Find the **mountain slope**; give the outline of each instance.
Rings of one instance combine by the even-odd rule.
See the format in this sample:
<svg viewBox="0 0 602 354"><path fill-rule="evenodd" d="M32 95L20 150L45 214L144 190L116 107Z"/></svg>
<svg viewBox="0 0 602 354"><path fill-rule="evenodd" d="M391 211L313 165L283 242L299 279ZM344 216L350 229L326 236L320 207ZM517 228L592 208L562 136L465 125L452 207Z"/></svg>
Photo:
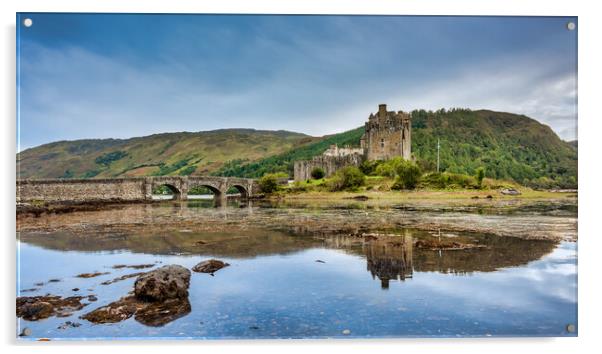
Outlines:
<svg viewBox="0 0 602 354"><path fill-rule="evenodd" d="M307 159L320 154L332 144L357 146L365 128L360 127L349 131L317 138L297 133L282 131L260 131L248 129L230 129L193 133L169 133L122 140L116 139L65 141L48 144L24 151L16 156L21 178L118 177L152 175L171 175L208 174L227 176L258 177L269 172L286 172L292 175L294 161ZM483 166L488 177L513 180L527 185L543 187L577 187L577 144L563 141L547 126L523 115L483 110L452 109L433 112L421 110L412 111L412 149L414 157L425 171L436 170L437 140L440 139L440 167L442 171L469 174L474 174L477 168Z"/></svg>
<svg viewBox="0 0 602 354"><path fill-rule="evenodd" d="M226 161L241 158L251 161L290 150L297 145L315 139L303 134L284 131L264 131L249 129L225 129L212 131L192 133L188 132L159 134L128 139L110 139L63 141L47 144L23 151L17 155L17 173L19 178L84 178L119 177L174 174L179 175L208 174L220 168Z"/></svg>
<svg viewBox="0 0 602 354"><path fill-rule="evenodd" d="M549 127L523 115L485 110L474 111L463 109L453 109L448 111L440 110L435 112L420 110L412 111L412 149L414 157L424 170L431 171L436 170L437 139L440 139L440 170L457 173L474 174L478 167L486 167L486 176L501 179L510 179L533 186L548 187L554 186L575 187L577 178L577 151L572 145L561 140ZM364 127L326 137L318 141L309 143L278 155L269 157L253 162L234 160L227 163L214 174L237 176L257 177L266 172L281 171L292 174L294 160L308 159L321 153L331 144L358 146Z"/></svg>
<svg viewBox="0 0 602 354"><path fill-rule="evenodd" d="M534 185L541 183L547 183L546 178L555 181L559 186L576 185L577 173L577 151L568 143L560 139L550 127L523 115L485 110L472 111L463 109L456 109L448 111L441 110L436 112L416 111L412 112L413 136L413 150L417 159L427 168L433 168L436 160L437 138L440 138L441 149L440 153L441 169L452 172L472 174L480 165L485 167L487 176L500 179L511 179L523 184Z"/></svg>
<svg viewBox="0 0 602 354"><path fill-rule="evenodd" d="M257 161L252 162L242 159L236 159L228 162L212 174L222 176L241 176L254 178L259 177L266 173L277 172L286 172L292 176L294 161L310 159L314 156L322 154L330 145L335 144L342 146L359 146L360 138L364 132L364 128L360 127L346 132L325 136L321 138L296 147L293 149L277 155L266 157Z"/></svg>

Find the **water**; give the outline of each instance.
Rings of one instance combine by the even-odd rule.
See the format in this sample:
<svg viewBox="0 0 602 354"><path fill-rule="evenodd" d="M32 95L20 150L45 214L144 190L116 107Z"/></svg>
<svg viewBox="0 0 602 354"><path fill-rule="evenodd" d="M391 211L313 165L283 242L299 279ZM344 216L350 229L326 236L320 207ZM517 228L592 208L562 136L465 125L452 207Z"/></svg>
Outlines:
<svg viewBox="0 0 602 354"><path fill-rule="evenodd" d="M577 242L521 239L476 232L422 229L396 225L378 228L371 224L388 225L401 210L389 208L378 209L261 207L243 208L233 207L211 208L205 203L190 202L129 206L122 209L48 216L20 222L18 296L51 294L65 296L95 294L99 299L66 318L53 317L35 322L18 319L18 331L27 326L33 333L26 339L139 338L282 338L472 336L574 336L577 332L568 333L567 324L577 325ZM212 275L193 272L190 287L191 313L159 328L142 325L133 318L114 324L92 324L78 316L123 297L133 288L135 277L104 286L100 283L140 270L112 268L118 264L179 264L189 268L208 258L220 259L232 264ZM538 209L504 215L506 223L533 218L564 234L571 234L576 216L571 212L551 215ZM111 273L88 279L76 278L77 274L96 271ZM442 218L441 212L420 211L418 216ZM67 321L80 323L78 328L58 328ZM443 249L431 249L429 242L439 242ZM462 216L474 224L474 213ZM458 218L448 225L462 225ZM490 220L491 215L482 215L482 221ZM345 220L350 229L340 227ZM61 282L48 283L50 278Z"/></svg>

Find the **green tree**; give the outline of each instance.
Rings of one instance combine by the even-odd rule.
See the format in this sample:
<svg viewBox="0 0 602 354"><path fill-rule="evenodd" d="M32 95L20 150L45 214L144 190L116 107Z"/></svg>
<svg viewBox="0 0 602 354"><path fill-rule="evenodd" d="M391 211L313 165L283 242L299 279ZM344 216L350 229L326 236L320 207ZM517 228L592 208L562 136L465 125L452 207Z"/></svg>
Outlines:
<svg viewBox="0 0 602 354"><path fill-rule="evenodd" d="M332 191L353 190L365 184L365 176L358 167L352 166L347 166L337 171L334 175L328 182L329 189Z"/></svg>
<svg viewBox="0 0 602 354"><path fill-rule="evenodd" d="M365 160L360 164L359 169L366 175L375 175L376 173L376 169L379 165L383 163L383 161L381 160Z"/></svg>
<svg viewBox="0 0 602 354"><path fill-rule="evenodd" d="M393 187L395 189L414 189L417 185L420 180L422 173L419 167L414 162L404 160L400 162L397 166L396 171L397 175L395 183Z"/></svg>
<svg viewBox="0 0 602 354"><path fill-rule="evenodd" d="M379 176L388 177L395 177L396 173L395 168L392 164L387 161L377 166L375 170L375 174Z"/></svg>
<svg viewBox="0 0 602 354"><path fill-rule="evenodd" d="M315 167L311 172L311 177L314 179L320 179L324 178L325 174L324 170L323 169L319 167Z"/></svg>
<svg viewBox="0 0 602 354"><path fill-rule="evenodd" d="M269 173L264 175L260 178L258 182L262 192L269 194L278 191L280 186L278 181L289 176L287 174L279 173Z"/></svg>

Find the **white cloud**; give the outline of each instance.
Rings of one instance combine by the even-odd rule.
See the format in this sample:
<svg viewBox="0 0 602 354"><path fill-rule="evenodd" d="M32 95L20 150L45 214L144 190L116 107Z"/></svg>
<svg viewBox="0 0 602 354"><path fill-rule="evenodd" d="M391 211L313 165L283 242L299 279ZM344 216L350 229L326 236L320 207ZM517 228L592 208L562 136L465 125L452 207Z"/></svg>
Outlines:
<svg viewBox="0 0 602 354"><path fill-rule="evenodd" d="M262 129L284 129L320 135L344 131L362 125L369 113L376 111L378 103L387 103L393 110L432 109L455 107L482 108L524 114L552 127L565 140L575 139L576 115L576 78L574 73L559 72L553 61L542 63L526 57L510 56L459 68L450 67L446 74L433 78L409 79L402 77L358 77L355 81L340 83L329 77L320 78L320 68L313 68L305 78L300 66L303 59L280 65L266 77L255 82L220 91L214 89L214 77L191 75L191 68L176 61L162 66L137 67L127 62L103 56L75 47L59 50L36 46L34 51L38 54L35 58L24 58L21 68L26 75L22 85L21 129L22 149L55 140L90 138L123 138L162 132L207 130L232 127L244 127ZM345 47L333 49L340 55L344 55ZM407 72L408 78L417 73ZM405 75L403 70L395 75Z"/></svg>

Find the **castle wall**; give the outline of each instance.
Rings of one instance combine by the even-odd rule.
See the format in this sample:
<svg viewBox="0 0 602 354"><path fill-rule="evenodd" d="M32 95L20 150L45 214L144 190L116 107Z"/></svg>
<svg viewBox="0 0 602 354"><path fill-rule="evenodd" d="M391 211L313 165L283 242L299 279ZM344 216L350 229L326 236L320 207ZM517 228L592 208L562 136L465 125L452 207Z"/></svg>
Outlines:
<svg viewBox="0 0 602 354"><path fill-rule="evenodd" d="M386 104L380 104L377 115L371 114L365 125L365 134L361 137L360 144L361 148L339 148L334 144L321 155L307 161L295 161L294 166L294 181L303 181L311 178L311 171L318 166L323 169L327 177L332 175L339 169L349 165L359 166L364 160L386 160L396 157L401 157L407 160L411 160L411 118L408 113L402 112L386 111Z"/></svg>
<svg viewBox="0 0 602 354"><path fill-rule="evenodd" d="M357 153L346 155L332 156L324 155L316 156L311 160L299 161L295 161L294 166L294 181L303 181L311 178L311 173L314 168L319 167L323 169L326 177L333 175L338 170L347 166L358 166L365 160L364 155Z"/></svg>
<svg viewBox="0 0 602 354"><path fill-rule="evenodd" d="M402 112L386 111L386 105L379 105L379 112L375 115L370 115L368 122L365 123L365 130L364 143L368 160L387 160L394 157L400 156L407 160L411 159L411 123L409 114Z"/></svg>

